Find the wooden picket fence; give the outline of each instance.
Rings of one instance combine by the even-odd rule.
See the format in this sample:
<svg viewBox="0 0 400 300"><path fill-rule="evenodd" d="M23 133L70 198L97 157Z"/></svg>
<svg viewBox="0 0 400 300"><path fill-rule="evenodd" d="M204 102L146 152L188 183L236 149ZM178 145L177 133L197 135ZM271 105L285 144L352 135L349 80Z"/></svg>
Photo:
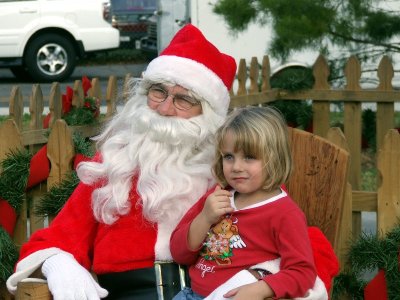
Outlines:
<svg viewBox="0 0 400 300"><path fill-rule="evenodd" d="M383 234L392 228L400 214L400 138L398 131L394 129L395 123L395 103L400 101L400 91L394 90L392 83L394 75L393 66L389 58L385 56L381 59L378 67L377 76L379 83L376 89L362 89L360 85L361 71L361 65L357 58L353 56L348 59L344 72L347 85L341 89L333 89L328 82L329 68L323 55L318 57L313 67L313 73L315 81L312 89L293 92L277 89L270 89L270 68L269 59L266 55L260 65L256 58L252 59L248 67L244 60L240 61L238 73L238 91L232 96L231 107L268 103L278 100L285 100L312 101L313 121L313 132L327 139L330 126L330 104L344 102L344 112L343 129L346 140L347 146L342 145L349 151L351 158L349 181L352 187L351 206L352 218L343 220L344 225L357 235L361 232L361 211L377 212L377 233ZM369 192L361 191L361 145L362 123L362 103L376 103L376 127L378 182L377 191Z"/></svg>
<svg viewBox="0 0 400 300"><path fill-rule="evenodd" d="M400 91L394 90L391 82L394 75L392 64L386 56L381 59L377 74L380 83L376 89L365 90L360 87L361 66L356 57L350 57L345 68L346 86L340 89L333 89L328 82L329 69L324 56L319 56L313 67L315 83L312 89L292 92L280 89L270 89L270 66L269 59L266 55L260 64L254 57L248 66L243 58L239 64L237 79L237 89L231 92L231 108L249 105L266 105L277 100L312 101L313 129L314 133L331 140L348 150L351 158L351 164L349 172L349 187L346 196L346 203L342 218L342 234L340 240L341 249L339 256L343 259L350 232L357 236L361 230L361 211L377 212L377 229L379 234L384 234L393 227L400 215L400 135L394 128L395 103L400 101ZM19 218L14 237L15 243L19 246L29 238L30 233L47 225L46 220L36 217L31 208L51 186L60 182L71 169L71 162L74 155L73 151L72 132L80 132L84 137L94 136L101 130L101 126L115 113L118 95L123 95L125 91L118 91L117 78L113 76L108 79L106 95L101 95L100 81L94 77L89 95L103 100L102 104L107 106L106 117L96 126L68 127L61 118L61 92L58 84L54 82L49 97L49 107L52 117L50 122L51 130L48 138L42 126L43 110L43 96L39 85L34 85L30 99L30 106L31 121L28 128L23 128L22 122L23 108L23 98L17 86L11 92L9 113L10 119L0 125L0 159L3 159L10 150L25 147L34 152L47 142L48 148L48 156L51 162L51 172L48 180L28 192L33 199L30 203L30 208L25 206ZM377 107L376 115L377 165L379 176L378 190L371 192L361 191L361 161L362 103L376 103ZM336 131L330 128L330 105L336 102L344 102L343 127L345 142L337 135L331 133ZM83 93L81 81L76 81L74 87L74 96L73 105L79 107L83 102ZM127 88L127 82L130 76L128 73L124 80L123 90Z"/></svg>

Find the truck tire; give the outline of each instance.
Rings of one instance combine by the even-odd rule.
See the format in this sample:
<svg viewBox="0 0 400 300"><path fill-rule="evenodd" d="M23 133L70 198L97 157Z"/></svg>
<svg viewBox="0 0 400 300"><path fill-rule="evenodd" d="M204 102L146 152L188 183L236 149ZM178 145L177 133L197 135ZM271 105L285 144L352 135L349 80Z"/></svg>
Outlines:
<svg viewBox="0 0 400 300"><path fill-rule="evenodd" d="M74 46L71 41L71 40L63 36L56 34L47 33L37 37L28 44L24 56L25 65L29 74L35 81L42 82L60 82L68 78L72 73L76 65L77 55Z"/></svg>

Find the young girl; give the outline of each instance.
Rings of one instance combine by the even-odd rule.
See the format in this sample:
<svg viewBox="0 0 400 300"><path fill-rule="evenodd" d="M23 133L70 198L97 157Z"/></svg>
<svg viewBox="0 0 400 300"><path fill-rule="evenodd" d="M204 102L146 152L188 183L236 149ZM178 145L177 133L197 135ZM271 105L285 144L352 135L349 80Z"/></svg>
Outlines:
<svg viewBox="0 0 400 300"><path fill-rule="evenodd" d="M171 253L177 263L189 265L189 273L191 280L191 288L184 289L173 299L203 299L211 294L214 299L224 299L218 289L220 296L212 292L221 285L225 286L223 297L238 299L291 298L307 296L314 286L317 277L306 222L305 215L285 191L280 188L287 180L291 172L292 162L289 145L287 127L282 117L276 110L266 107L248 107L233 111L217 133L216 160L212 168L219 183L215 190L204 196L183 218L171 236Z"/></svg>

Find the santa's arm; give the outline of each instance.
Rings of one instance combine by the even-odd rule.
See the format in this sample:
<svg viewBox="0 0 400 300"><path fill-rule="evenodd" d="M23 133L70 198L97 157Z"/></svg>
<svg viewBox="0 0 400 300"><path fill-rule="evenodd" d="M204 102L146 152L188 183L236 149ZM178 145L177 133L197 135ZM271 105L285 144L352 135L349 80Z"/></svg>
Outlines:
<svg viewBox="0 0 400 300"><path fill-rule="evenodd" d="M65 252L72 254L78 262L86 268L90 268L91 264L90 253L93 247L94 235L98 223L94 219L91 207L91 194L94 188L83 184L79 184L63 208L48 228L36 231L32 236L29 241L22 246L19 260L15 269L15 273L11 275L7 281L7 287L11 293L15 293L18 282L28 277L41 267L41 266L46 259L58 253Z"/></svg>

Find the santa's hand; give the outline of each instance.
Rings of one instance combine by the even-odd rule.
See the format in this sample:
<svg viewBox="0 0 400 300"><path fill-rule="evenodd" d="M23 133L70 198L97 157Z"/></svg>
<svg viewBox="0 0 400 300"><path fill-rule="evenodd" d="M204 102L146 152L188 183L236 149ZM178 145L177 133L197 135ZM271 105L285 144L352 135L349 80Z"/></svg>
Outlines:
<svg viewBox="0 0 400 300"><path fill-rule="evenodd" d="M47 279L49 289L53 296L53 300L97 300L106 297L108 294L107 290L101 288L90 273L76 261L72 255L66 252L62 252L50 257L43 263L42 272Z"/></svg>

